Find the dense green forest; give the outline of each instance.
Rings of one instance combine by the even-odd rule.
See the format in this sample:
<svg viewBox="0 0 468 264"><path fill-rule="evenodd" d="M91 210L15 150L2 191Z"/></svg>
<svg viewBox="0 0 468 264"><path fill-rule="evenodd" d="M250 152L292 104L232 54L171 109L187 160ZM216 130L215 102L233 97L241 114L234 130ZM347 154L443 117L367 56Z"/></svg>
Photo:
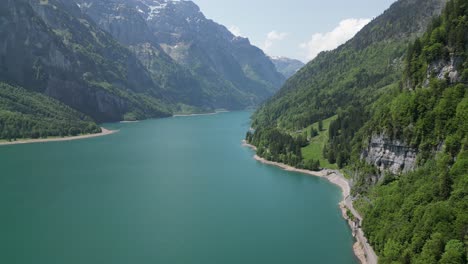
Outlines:
<svg viewBox="0 0 468 264"><path fill-rule="evenodd" d="M251 144L257 146L257 155L273 161L280 162L303 168L302 161L302 157L301 148L307 145L307 141L305 137L302 136L294 137L286 133L283 133L277 129L263 129L259 128L255 133L247 132L246 140Z"/></svg>
<svg viewBox="0 0 468 264"><path fill-rule="evenodd" d="M412 147L419 149L418 162L420 166L416 171L388 180L370 190L369 194L370 200L363 206L364 218L363 227L370 241L381 257L380 263L467 263L468 226L468 90L466 75L468 39L468 0L451 0L442 15L434 20L425 35L411 44L408 50L405 75L401 90L393 94L387 95L377 102L372 118L363 129L365 133L384 132L395 138L403 139ZM432 71L427 80L427 71L440 62L447 64L454 62L459 76L445 76L441 81L433 75L438 73ZM443 146L440 151L441 142Z"/></svg>
<svg viewBox="0 0 468 264"><path fill-rule="evenodd" d="M370 202L365 206L363 228L371 243L380 256L379 263L467 263L466 254L468 238L468 173L468 149L465 138L463 149L458 155L455 164L451 156L442 152L435 160L431 160L416 171L409 173L390 183L376 187L369 194Z"/></svg>
<svg viewBox="0 0 468 264"><path fill-rule="evenodd" d="M11 140L15 140L21 138L37 138L54 137L73 136L84 133L98 133L102 130L89 118L51 98L35 92L31 92L19 87L14 87L0 82L0 139Z"/></svg>
<svg viewBox="0 0 468 264"><path fill-rule="evenodd" d="M352 193L357 197L356 206L364 216L363 227L367 237L379 256L379 263L467 263L468 237L468 68L468 0L450 0L443 11L429 23L426 31L417 38L410 38L403 48L398 41L389 39L387 45L381 44L382 54L387 53L390 47L398 47L397 55L386 67L378 66L373 69L364 69L375 59L382 62L384 57L375 57L369 52L355 66L344 58L347 49L355 56L364 50L373 50L372 45L352 50L350 43L362 43L358 37L363 34L369 37L371 33L365 30L357 35L357 39L330 53L323 54L313 61L290 80L277 96L263 106L254 116L254 133L248 134L248 139L259 147L259 155L301 167L307 162L284 157L295 157L297 146L303 144L304 131L310 124L338 114L328 127L329 138L322 151L323 157L349 173L354 184ZM382 171L364 161L362 157L363 150L369 148L370 138L374 135L384 135L403 142L410 148L417 150L416 169L405 174L393 175L387 171ZM341 57L341 61L333 57L328 68L324 58L329 54ZM382 75L378 78L368 72L380 70ZM332 67L344 71L348 76L332 71Z"/></svg>
<svg viewBox="0 0 468 264"><path fill-rule="evenodd" d="M352 164L357 172L355 189L361 197L369 196L360 200L364 205L362 209L364 216L363 227L371 243L382 258L380 263L439 263L466 263L464 243L468 243L468 201L467 197L468 183L468 143L467 139L468 125L468 90L466 85L461 84L449 85L444 81L433 80L429 87L419 88L413 91L405 90L396 95L393 99L386 97L380 101L380 106L371 120L363 130L375 131L375 127L394 133L393 136L404 139L419 150L418 161L420 168L413 172L399 176L387 176L374 188L369 188L367 179L369 166L359 161L356 155ZM454 256L443 257L454 253L443 253L447 243L455 243L462 246L457 249L458 261L443 260ZM444 144L441 152L436 152L442 141ZM384 105L385 98L390 101Z"/></svg>

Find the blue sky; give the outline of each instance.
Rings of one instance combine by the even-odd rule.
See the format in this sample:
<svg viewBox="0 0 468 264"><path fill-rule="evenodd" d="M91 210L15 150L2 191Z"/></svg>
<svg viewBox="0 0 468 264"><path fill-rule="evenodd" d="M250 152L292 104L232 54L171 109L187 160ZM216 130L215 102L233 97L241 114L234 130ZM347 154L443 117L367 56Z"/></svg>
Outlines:
<svg viewBox="0 0 468 264"><path fill-rule="evenodd" d="M262 48L268 54L274 56L285 56L302 60L306 62L316 56L318 52L335 48L350 38L371 19L383 13L395 0L327 0L323 1L313 0L219 0L193 0L207 17L229 28L234 32L250 39L252 43Z"/></svg>

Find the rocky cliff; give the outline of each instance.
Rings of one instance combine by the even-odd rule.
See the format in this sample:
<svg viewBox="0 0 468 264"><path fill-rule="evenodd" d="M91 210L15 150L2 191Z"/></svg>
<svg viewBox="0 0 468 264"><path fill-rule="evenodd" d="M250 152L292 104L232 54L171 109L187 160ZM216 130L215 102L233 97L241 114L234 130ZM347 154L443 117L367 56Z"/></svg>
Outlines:
<svg viewBox="0 0 468 264"><path fill-rule="evenodd" d="M439 79L443 79L447 80L451 83L456 83L461 81L461 74L458 69L463 62L463 58L452 56L448 60L442 59L444 60L439 60L430 64L427 70L426 79L424 82L424 86L429 85L430 80L433 76Z"/></svg>
<svg viewBox="0 0 468 264"><path fill-rule="evenodd" d="M375 135L371 137L368 147L362 152L361 158L366 160L366 162L375 166L381 172L389 171L394 174L406 173L413 170L416 166L416 162L417 150L409 147L403 142L399 140L391 139L381 133L380 135Z"/></svg>

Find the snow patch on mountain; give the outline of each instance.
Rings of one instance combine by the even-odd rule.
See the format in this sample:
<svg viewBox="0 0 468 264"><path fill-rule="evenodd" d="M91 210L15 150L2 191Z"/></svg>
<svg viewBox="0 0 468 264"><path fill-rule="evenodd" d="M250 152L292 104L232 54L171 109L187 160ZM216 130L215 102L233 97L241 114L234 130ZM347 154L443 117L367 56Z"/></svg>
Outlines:
<svg viewBox="0 0 468 264"><path fill-rule="evenodd" d="M162 4L154 6L148 6L150 10L149 14L148 15L147 20L151 20L157 15L160 13L160 10L166 8L167 4L168 3L162 3Z"/></svg>
<svg viewBox="0 0 468 264"><path fill-rule="evenodd" d="M94 3L85 3L81 4L77 3L77 6L80 8L91 8L93 4Z"/></svg>
<svg viewBox="0 0 468 264"><path fill-rule="evenodd" d="M142 8L138 6L136 7L138 12L147 15L146 19L149 21L153 19L158 15L160 14L162 10L167 8L168 6L172 4L176 4L182 2L187 2L183 0L140 0L140 2L147 8L143 8L148 11L146 13Z"/></svg>

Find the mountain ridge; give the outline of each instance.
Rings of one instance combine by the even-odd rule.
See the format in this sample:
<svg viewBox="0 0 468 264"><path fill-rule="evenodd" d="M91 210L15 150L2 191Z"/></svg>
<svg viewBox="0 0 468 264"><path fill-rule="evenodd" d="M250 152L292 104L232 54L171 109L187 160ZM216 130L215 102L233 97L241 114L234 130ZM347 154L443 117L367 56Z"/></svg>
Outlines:
<svg viewBox="0 0 468 264"><path fill-rule="evenodd" d="M191 1L156 1L140 0L124 1L120 0L90 1L79 0L78 3L83 11L89 15L95 22L138 54L144 52L146 59L151 58L142 46L146 45L157 52L164 52L185 71L192 73L191 83L193 87L191 97L197 96L208 102L211 97L211 108L228 108L239 109L255 105L272 95L284 80L261 50L251 45L248 39L236 37L229 32L227 28L205 17L198 6ZM146 39L141 39L141 35L135 37L134 26L128 22L139 21L139 30L143 30Z"/></svg>
<svg viewBox="0 0 468 264"><path fill-rule="evenodd" d="M277 94L263 104L254 116L254 124L287 126L287 129L301 129L317 121L335 115L341 101L348 101L357 96L365 97L350 90L365 85L380 86L375 88L368 87L367 94L375 94L374 90L390 84L397 80L402 70L402 60L406 47L411 39L422 33L421 25L428 25L434 12L440 12L446 0L437 0L425 1L419 0L403 1L399 0L379 17L373 20L367 25L350 40L333 51L323 52L305 66L295 75L286 82ZM390 31L385 29L391 25L398 25L406 37L402 39L398 36L391 44L385 38L398 35L394 28ZM316 114L303 110L306 106L314 108ZM407 3L412 3L413 12L408 12ZM401 14L405 20L401 21L395 14ZM413 21L417 21L418 26L412 26ZM328 72L329 76L325 76L324 72ZM325 103L329 107L321 107ZM287 107L294 104L298 106L292 107ZM284 119L291 116L291 120ZM360 89L363 94L364 89ZM343 61L347 64L345 67Z"/></svg>

